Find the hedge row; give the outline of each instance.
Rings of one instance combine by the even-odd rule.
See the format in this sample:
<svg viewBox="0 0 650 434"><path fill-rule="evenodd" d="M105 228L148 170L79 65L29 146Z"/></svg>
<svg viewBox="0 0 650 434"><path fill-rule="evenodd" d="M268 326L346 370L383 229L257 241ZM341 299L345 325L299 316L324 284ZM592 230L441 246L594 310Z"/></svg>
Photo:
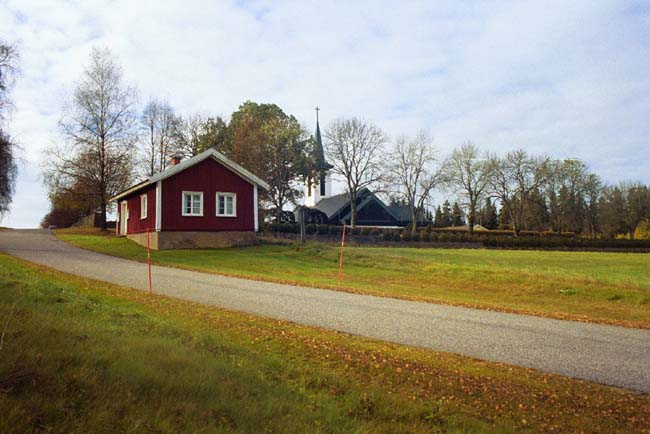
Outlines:
<svg viewBox="0 0 650 434"><path fill-rule="evenodd" d="M346 234L357 235L363 235L382 236L388 233L393 236L396 231L403 234L407 231L388 228L360 227L352 229L348 227ZM277 233L292 233L296 234L300 232L300 228L298 224L294 223L270 223L263 226L262 230L266 232ZM340 235L342 231L342 226L328 225L308 224L306 227L306 234L333 235ZM468 234L467 230L450 228L435 228L431 226L418 229L418 233L425 232L429 234L433 233L440 234L454 234L463 236ZM559 234L556 232L544 232L522 231L520 237L550 237L575 238L574 232L564 232ZM513 232L509 230L493 230L489 231L474 231L472 241L476 241L475 237L485 238L497 236L513 236Z"/></svg>
<svg viewBox="0 0 650 434"><path fill-rule="evenodd" d="M484 247L499 248L548 248L555 249L559 248L580 249L650 249L650 240L604 239L590 239L578 237L572 233L565 233L561 234L544 232L530 232L522 233L520 237L514 237L512 231L475 232L471 234L466 231L442 230L430 227L419 230L414 236L407 229L397 229L358 227L353 229L347 228L346 235L363 236L367 242L422 242L481 243ZM341 226L311 224L305 227L307 235L321 235L340 236L342 231ZM263 232L274 233L299 234L299 226L296 224L268 224L263 228Z"/></svg>

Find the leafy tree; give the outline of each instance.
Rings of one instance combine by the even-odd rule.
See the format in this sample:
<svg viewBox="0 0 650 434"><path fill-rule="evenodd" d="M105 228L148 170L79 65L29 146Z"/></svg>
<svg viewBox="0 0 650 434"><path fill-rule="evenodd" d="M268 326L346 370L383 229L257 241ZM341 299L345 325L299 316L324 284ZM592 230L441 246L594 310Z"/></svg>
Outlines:
<svg viewBox="0 0 650 434"><path fill-rule="evenodd" d="M270 186L269 192L262 192L262 199L270 203L277 213L281 213L284 206L289 203L296 203L303 191L295 184L298 179L305 176L310 141L306 132L300 125L294 116L285 114L276 104L260 104L248 101L241 105L237 111L233 113L225 134L218 118L212 123L213 129L207 129L206 136L216 140L225 139L221 149L227 156L268 182Z"/></svg>
<svg viewBox="0 0 650 434"><path fill-rule="evenodd" d="M351 206L351 223L352 228L356 227L356 203L360 190L381 183L385 178L383 154L383 147L388 141L387 135L372 123L355 118L349 119L339 119L330 124L325 134L327 142L326 147L326 153L329 160L333 165L332 173L343 179Z"/></svg>
<svg viewBox="0 0 650 434"><path fill-rule="evenodd" d="M213 148L224 152L229 141L229 134L228 125L222 117L218 116L216 118L208 117L203 124L202 129L197 140L199 152L209 148Z"/></svg>
<svg viewBox="0 0 650 434"><path fill-rule="evenodd" d="M50 190L57 189L71 190L74 185L81 185L91 194L95 204L95 209L101 213L102 227L106 228L106 214L109 206L108 199L129 186L132 180L134 164L134 145L137 139L135 125L138 118L134 110L136 98L136 89L124 85L121 70L107 49L94 48L91 53L90 62L75 89L72 99L65 108L60 124L65 141L64 146L55 146L49 149L46 170L46 181L50 186Z"/></svg>
<svg viewBox="0 0 650 434"><path fill-rule="evenodd" d="M96 202L94 194L85 184L77 183L68 187L64 186L53 187L49 194L51 206L51 210L43 219L40 227L47 228L51 226L62 227L69 227L81 218L94 212L96 208Z"/></svg>

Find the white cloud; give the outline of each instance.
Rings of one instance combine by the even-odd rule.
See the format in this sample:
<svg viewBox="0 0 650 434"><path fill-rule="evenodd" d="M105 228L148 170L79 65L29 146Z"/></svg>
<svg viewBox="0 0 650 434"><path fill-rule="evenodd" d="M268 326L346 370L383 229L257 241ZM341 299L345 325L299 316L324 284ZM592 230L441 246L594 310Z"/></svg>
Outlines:
<svg viewBox="0 0 650 434"><path fill-rule="evenodd" d="M120 60L127 79L138 86L143 100L151 96L164 97L182 113L198 111L228 115L245 99L276 103L312 128L315 104L321 106L323 123L340 116L358 116L372 120L393 135L427 128L435 135L438 147L445 153L468 138L487 150L503 151L517 146L559 157L580 157L610 181L633 178L649 182L647 146L650 135L650 79L646 77L650 66L650 3L646 1L478 1L469 2L445 1L374 2L246 1L229 2L199 1L0 1L0 25L6 38L20 41L23 73L13 93L16 108L9 130L23 144L26 165L22 170L9 224L35 227L47 208L46 193L36 177L44 148L58 139L57 122L62 102L82 72L92 45L107 45Z"/></svg>

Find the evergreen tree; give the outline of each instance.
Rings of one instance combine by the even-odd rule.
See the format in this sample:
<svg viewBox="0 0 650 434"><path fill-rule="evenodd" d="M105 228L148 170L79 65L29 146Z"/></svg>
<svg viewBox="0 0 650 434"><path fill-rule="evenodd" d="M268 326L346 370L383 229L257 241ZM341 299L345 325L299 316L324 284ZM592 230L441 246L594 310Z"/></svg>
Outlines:
<svg viewBox="0 0 650 434"><path fill-rule="evenodd" d="M439 228L440 227L448 227L452 225L452 213L451 206L448 200L447 200L443 203L442 212L442 217Z"/></svg>
<svg viewBox="0 0 650 434"><path fill-rule="evenodd" d="M454 204L451 212L452 216L452 226L462 226L466 224L463 211L457 201Z"/></svg>
<svg viewBox="0 0 650 434"><path fill-rule="evenodd" d="M435 212L435 216L433 222L433 226L436 228L444 227L442 225L444 219L442 210L439 204L436 208Z"/></svg>
<svg viewBox="0 0 650 434"><path fill-rule="evenodd" d="M493 230L498 228L498 215L496 207L490 198L486 198L484 206L480 211L479 216L479 224L480 224L487 229Z"/></svg>

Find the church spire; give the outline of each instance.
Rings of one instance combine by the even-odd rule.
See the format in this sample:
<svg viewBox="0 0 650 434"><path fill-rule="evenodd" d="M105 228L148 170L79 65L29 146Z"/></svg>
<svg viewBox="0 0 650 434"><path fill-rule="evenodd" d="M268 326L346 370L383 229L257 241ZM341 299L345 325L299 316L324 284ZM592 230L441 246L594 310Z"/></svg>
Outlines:
<svg viewBox="0 0 650 434"><path fill-rule="evenodd" d="M319 114L320 108L317 106L315 109L316 113L317 123L316 122L315 141L314 158L317 169L321 171L326 171L332 168L332 167L325 159L319 123Z"/></svg>

